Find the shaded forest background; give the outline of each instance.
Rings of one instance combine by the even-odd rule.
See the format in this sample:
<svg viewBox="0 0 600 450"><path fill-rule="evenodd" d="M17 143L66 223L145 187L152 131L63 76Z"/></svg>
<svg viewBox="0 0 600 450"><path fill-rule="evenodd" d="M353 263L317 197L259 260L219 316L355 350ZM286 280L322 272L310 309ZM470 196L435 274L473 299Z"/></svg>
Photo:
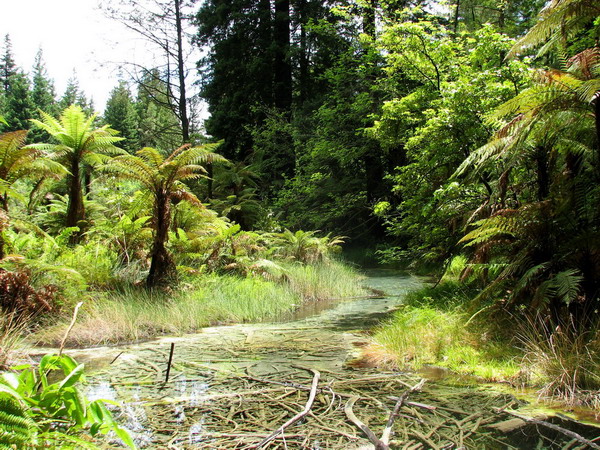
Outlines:
<svg viewBox="0 0 600 450"><path fill-rule="evenodd" d="M208 177L189 182L194 196L245 230L277 231L307 229L347 236L351 243L374 246L381 261L442 268L460 253L468 259L461 277L479 280L482 291L477 299L492 298L505 304L549 312L556 323L575 314L577 324L595 322L599 286L598 179L600 175L598 6L587 0L553 0L546 6L539 0L506 1L464 0L446 4L398 1L214 0L193 4L155 1L158 11L133 22L114 8L109 12L164 48L166 64L130 70L136 75L117 84L97 125L108 124L125 139L118 145L130 153L147 146L169 151L185 143L220 142L216 152L231 162L227 165L206 164ZM64 94L57 99L40 52L29 75L15 65L8 35L0 67L1 95L0 112L8 122L5 131L28 129L41 110L55 116L75 102L90 114L93 109L73 78ZM52 199L36 188L30 193L28 212L47 209ZM194 112L199 98L207 102L210 115L203 125ZM185 50L189 45L204 49L205 55L200 61L187 61ZM198 71L201 79L197 97L189 83L189 71ZM48 140L43 128L30 131L28 143ZM164 40L153 32L157 19L166 22ZM93 171L86 171L83 182L89 194L92 188Z"/></svg>

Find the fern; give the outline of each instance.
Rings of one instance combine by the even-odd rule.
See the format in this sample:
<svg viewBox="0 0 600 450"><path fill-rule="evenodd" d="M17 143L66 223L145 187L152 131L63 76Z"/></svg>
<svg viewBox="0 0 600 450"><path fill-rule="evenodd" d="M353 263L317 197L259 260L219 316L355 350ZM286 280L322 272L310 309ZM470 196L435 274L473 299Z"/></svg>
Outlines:
<svg viewBox="0 0 600 450"><path fill-rule="evenodd" d="M7 394L0 394L0 445L4 445L8 448L24 448L34 446L36 439L37 427L35 423L29 416L27 411L18 400Z"/></svg>

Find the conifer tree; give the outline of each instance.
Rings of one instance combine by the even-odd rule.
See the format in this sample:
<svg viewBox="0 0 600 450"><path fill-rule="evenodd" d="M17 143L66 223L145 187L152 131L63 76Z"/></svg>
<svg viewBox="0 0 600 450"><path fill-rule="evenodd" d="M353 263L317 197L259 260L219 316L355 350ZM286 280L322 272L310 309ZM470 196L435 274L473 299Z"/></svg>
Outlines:
<svg viewBox="0 0 600 450"><path fill-rule="evenodd" d="M12 52L12 45L9 34L6 34L4 41L4 52L0 61L0 80L2 89L4 92L8 91L11 76L15 75L17 73L17 69Z"/></svg>
<svg viewBox="0 0 600 450"><path fill-rule="evenodd" d="M53 80L49 78L44 60L43 59L43 52L41 47L36 55L32 73L32 80L31 99L36 109L46 111L54 115L56 112L56 98L55 88Z"/></svg>
<svg viewBox="0 0 600 450"><path fill-rule="evenodd" d="M31 98L29 81L26 75L22 72L18 72L11 76L9 80L8 89L6 93L6 102L4 111L5 117L9 124L8 131L25 130L30 128L29 119L33 116L34 110L34 105Z"/></svg>
<svg viewBox="0 0 600 450"><path fill-rule="evenodd" d="M138 130L137 128L138 118L129 89L123 80L112 91L110 97L107 102L104 115L104 121L114 129L120 132L120 135L125 139L120 146L131 153L139 148L138 139Z"/></svg>

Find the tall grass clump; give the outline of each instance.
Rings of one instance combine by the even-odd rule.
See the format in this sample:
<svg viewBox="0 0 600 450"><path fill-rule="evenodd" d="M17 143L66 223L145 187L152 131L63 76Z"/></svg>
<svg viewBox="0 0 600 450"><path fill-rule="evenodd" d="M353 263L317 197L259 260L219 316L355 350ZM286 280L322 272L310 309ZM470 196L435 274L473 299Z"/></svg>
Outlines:
<svg viewBox="0 0 600 450"><path fill-rule="evenodd" d="M474 375L489 380L502 380L515 376L519 371L515 352L511 344L491 331L488 311L484 309L483 313L473 314L467 306L473 295L472 290L463 284L453 281L447 281L435 287L427 287L408 294L405 299L404 305L389 322L382 325L373 336L372 344L367 348L366 357L371 364L390 367L418 369L425 365L437 365L461 373Z"/></svg>
<svg viewBox="0 0 600 450"><path fill-rule="evenodd" d="M21 351L23 347L23 336L27 329L27 320L15 313L6 313L0 312L0 370L5 370L21 355Z"/></svg>
<svg viewBox="0 0 600 450"><path fill-rule="evenodd" d="M192 332L209 325L224 323L261 321L293 308L301 302L301 298L288 288L256 277L221 276L213 274L198 279L194 284L176 293L169 294L162 291L151 291L139 288L126 288L120 291L105 293L97 293L94 300L87 303L81 311L79 319L70 334L68 344L72 346L89 346L141 340L163 334L179 334ZM57 325L38 334L38 339L44 344L56 344L60 339L67 321L62 321Z"/></svg>
<svg viewBox="0 0 600 450"><path fill-rule="evenodd" d="M561 328L551 329L541 316L537 316L529 319L520 326L519 338L522 344L524 352L522 364L522 373L530 384L540 387L538 392L541 397L549 397L558 398L568 403L588 403L597 408L600 406L600 336L598 326L583 333L576 332L572 323Z"/></svg>
<svg viewBox="0 0 600 450"><path fill-rule="evenodd" d="M456 341L466 339L466 333L463 326L464 322L462 315L455 311L445 313L430 307L415 307L407 306L395 314L391 322L385 325L375 333L374 339L381 348L382 352L370 352L373 358L383 358L379 363L384 362L401 367L408 365L417 369L426 364L433 364L442 361Z"/></svg>
<svg viewBox="0 0 600 450"><path fill-rule="evenodd" d="M308 264L286 263L281 266L284 276L275 281L265 278L259 274L250 274L246 276L209 273L191 278L188 284L182 284L177 291L171 293L158 290L148 290L131 286L111 291L99 291L90 295L93 300L89 300L81 310L76 324L69 335L69 346L99 345L141 340L163 334L182 334L196 331L203 327L215 324L265 321L297 307L307 300L349 297L364 294L357 272L339 263L330 261L326 263ZM39 341L45 344L56 344L60 340L68 319L64 317L59 324L36 334Z"/></svg>
<svg viewBox="0 0 600 450"><path fill-rule="evenodd" d="M336 298L343 298L362 295L366 293L361 284L361 277L357 271L351 267L336 261L330 260L331 261L304 265L291 263L283 264L288 277L290 289L305 299L314 300L320 300Z"/></svg>

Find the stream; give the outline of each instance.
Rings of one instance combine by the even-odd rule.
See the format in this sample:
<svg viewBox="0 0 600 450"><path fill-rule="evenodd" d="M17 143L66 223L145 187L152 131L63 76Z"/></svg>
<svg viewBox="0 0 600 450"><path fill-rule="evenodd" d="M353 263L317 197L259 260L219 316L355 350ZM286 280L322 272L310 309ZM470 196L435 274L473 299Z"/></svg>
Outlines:
<svg viewBox="0 0 600 450"><path fill-rule="evenodd" d="M390 448L587 448L571 435L563 434L563 429L589 439L600 435L600 430L557 415L535 416L560 427L559 431L540 424L527 423L501 411L524 406L524 401L492 387L441 377L436 370L420 374L384 371L352 364L368 340L368 332L400 304L405 293L423 286L425 279L393 271L379 269L366 272L366 286L386 293L379 298L359 298L309 304L275 322L209 327L196 334L161 338L139 344L69 351L79 362L85 362L88 372L88 397L119 401L123 406L115 413L121 422L131 430L140 448L282 448L339 449L374 448L361 430L348 419L348 404L355 399L350 411L378 436L382 435L392 410L401 403L392 425ZM312 385L316 381L318 388L308 414L265 443L266 438L306 406ZM165 383L168 359L172 343L174 349L169 382ZM423 377L427 379L421 391L409 392Z"/></svg>

